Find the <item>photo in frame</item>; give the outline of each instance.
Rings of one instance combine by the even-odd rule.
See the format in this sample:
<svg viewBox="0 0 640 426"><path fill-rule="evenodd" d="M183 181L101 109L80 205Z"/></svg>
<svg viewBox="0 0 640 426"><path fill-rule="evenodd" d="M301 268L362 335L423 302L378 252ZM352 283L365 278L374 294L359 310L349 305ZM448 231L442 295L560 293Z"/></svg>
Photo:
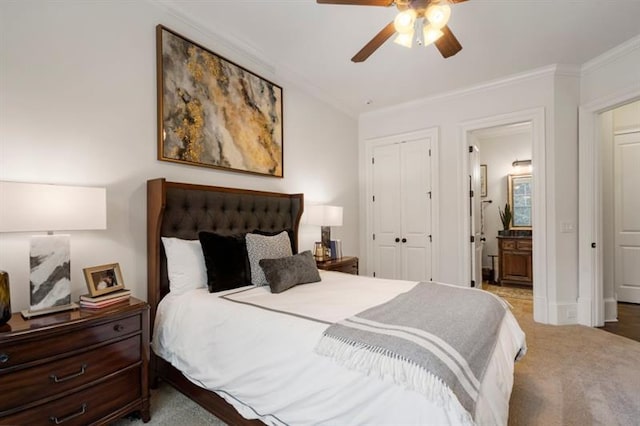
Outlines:
<svg viewBox="0 0 640 426"><path fill-rule="evenodd" d="M480 179L481 193L481 197L487 197L487 165L480 165Z"/></svg>
<svg viewBox="0 0 640 426"><path fill-rule="evenodd" d="M93 297L121 290L125 288L119 264L117 263L103 265L85 268L83 270L90 296Z"/></svg>
<svg viewBox="0 0 640 426"><path fill-rule="evenodd" d="M156 26L158 110L158 160L283 178L283 92L281 87L259 76L163 26Z"/></svg>

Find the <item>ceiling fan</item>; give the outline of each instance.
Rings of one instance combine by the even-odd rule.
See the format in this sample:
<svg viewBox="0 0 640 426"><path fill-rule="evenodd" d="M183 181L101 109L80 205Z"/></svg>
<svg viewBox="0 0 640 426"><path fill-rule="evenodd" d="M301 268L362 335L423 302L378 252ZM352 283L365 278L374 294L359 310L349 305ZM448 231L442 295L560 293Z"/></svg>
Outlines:
<svg viewBox="0 0 640 426"><path fill-rule="evenodd" d="M358 52L351 60L355 62L363 62L372 54L387 40L395 33L399 33L394 42L406 47L411 47L415 38L418 44L425 46L434 43L444 58L452 56L461 51L462 47L447 25L451 11L449 3L460 3L468 0L317 0L318 4L352 5L367 6L378 6L387 7L395 5L399 11L395 19L385 27Z"/></svg>

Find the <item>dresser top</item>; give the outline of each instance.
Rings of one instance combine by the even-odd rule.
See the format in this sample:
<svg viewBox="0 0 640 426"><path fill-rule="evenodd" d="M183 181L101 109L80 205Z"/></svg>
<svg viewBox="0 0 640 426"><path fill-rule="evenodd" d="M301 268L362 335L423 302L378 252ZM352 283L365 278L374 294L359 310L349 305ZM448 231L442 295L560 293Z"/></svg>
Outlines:
<svg viewBox="0 0 640 426"><path fill-rule="evenodd" d="M34 317L30 319L24 319L20 313L14 313L9 321L5 324L0 326L0 341L9 336L31 332L37 330L43 330L63 326L106 318L114 314L137 311L146 306L147 303L131 296L128 301L123 301L104 308L94 309L82 308Z"/></svg>

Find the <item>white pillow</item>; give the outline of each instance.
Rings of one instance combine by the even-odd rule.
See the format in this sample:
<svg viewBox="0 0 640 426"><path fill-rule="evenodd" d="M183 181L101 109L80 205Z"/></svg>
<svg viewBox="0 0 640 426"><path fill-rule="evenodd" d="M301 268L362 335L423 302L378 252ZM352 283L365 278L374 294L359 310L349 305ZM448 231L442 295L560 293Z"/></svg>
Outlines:
<svg viewBox="0 0 640 426"><path fill-rule="evenodd" d="M207 287L207 281L206 268L202 248L199 240L186 240L169 237L161 237L164 246L167 260L167 269L169 281L170 292L173 294L182 294L190 290L200 288Z"/></svg>
<svg viewBox="0 0 640 426"><path fill-rule="evenodd" d="M283 231L275 236L268 236L250 233L246 234L246 243L251 272L251 281L253 285L260 286L268 285L268 282L262 269L259 264L260 260L265 259L274 259L292 256L291 243L287 232Z"/></svg>

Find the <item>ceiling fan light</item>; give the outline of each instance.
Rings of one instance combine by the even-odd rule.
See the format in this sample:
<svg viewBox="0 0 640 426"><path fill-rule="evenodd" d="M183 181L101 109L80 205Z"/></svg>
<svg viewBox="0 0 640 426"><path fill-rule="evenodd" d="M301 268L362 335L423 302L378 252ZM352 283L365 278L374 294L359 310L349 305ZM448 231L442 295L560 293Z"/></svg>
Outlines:
<svg viewBox="0 0 640 426"><path fill-rule="evenodd" d="M394 26L396 31L401 34L408 33L413 31L415 21L417 16L416 11L412 9L409 9L402 12L398 13L394 20Z"/></svg>
<svg viewBox="0 0 640 426"><path fill-rule="evenodd" d="M440 28L436 28L431 25L425 25L423 29L424 46L428 46L437 40L444 35L444 34Z"/></svg>
<svg viewBox="0 0 640 426"><path fill-rule="evenodd" d="M405 47L410 48L412 47L414 32L412 31L408 33L399 33L395 39L394 40L395 43Z"/></svg>
<svg viewBox="0 0 640 426"><path fill-rule="evenodd" d="M427 8L425 12L425 16L433 27L439 29L445 26L448 22L450 18L451 14L451 9L449 5L445 4L437 4L431 3Z"/></svg>

